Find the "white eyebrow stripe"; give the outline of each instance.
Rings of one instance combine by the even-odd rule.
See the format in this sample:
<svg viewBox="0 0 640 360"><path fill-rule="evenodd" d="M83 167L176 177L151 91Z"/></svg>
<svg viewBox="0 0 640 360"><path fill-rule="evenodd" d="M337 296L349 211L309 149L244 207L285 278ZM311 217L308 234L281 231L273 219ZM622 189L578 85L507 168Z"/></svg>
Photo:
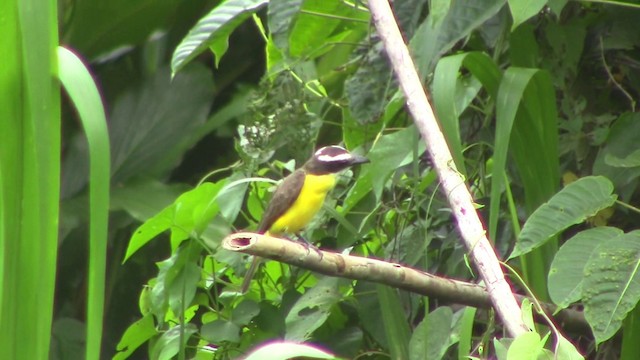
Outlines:
<svg viewBox="0 0 640 360"><path fill-rule="evenodd" d="M317 156L318 160L322 162L330 162L343 161L352 159L352 155L348 153L343 153L333 156L324 154Z"/></svg>
<svg viewBox="0 0 640 360"><path fill-rule="evenodd" d="M337 149L347 152L346 149L343 148L339 146L335 146L328 146L321 148L316 151L314 155L316 156L320 156L323 152L328 150L331 149Z"/></svg>

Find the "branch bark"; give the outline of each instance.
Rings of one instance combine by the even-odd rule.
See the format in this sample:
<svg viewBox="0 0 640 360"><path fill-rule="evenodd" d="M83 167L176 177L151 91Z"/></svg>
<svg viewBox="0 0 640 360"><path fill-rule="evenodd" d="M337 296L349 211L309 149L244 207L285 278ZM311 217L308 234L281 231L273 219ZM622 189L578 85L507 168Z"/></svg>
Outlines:
<svg viewBox="0 0 640 360"><path fill-rule="evenodd" d="M408 108L425 143L441 182L442 188L448 199L466 247L486 287L494 308L511 336L515 337L527 331L522 318L521 310L511 289L505 278L494 250L489 242L482 224L474 208L471 195L462 177L456 169L451 155L421 83L408 49L399 30L391 9L387 0L369 0L369 6L375 26L384 43L384 47L406 98Z"/></svg>
<svg viewBox="0 0 640 360"><path fill-rule="evenodd" d="M475 284L444 278L397 264L374 259L320 250L316 251L310 250L301 243L250 232L241 232L228 235L222 242L222 247L227 250L245 253L286 263L327 275L352 279L370 281L383 284L449 302L481 308L489 308L492 304L489 295L484 287ZM548 316L554 318L556 323L566 330L576 334L590 335L590 329L582 313L574 310L565 309L554 315L557 309L554 305L542 303L542 307ZM520 295L516 295L518 303L526 297Z"/></svg>

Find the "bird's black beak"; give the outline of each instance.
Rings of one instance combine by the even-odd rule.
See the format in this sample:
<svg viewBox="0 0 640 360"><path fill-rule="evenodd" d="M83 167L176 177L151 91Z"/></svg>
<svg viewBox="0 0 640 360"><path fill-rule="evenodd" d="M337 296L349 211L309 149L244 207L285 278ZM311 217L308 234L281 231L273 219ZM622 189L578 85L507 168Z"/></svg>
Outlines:
<svg viewBox="0 0 640 360"><path fill-rule="evenodd" d="M365 157L352 154L353 158L351 161L351 165L361 164L365 163L369 163L370 161L369 159Z"/></svg>

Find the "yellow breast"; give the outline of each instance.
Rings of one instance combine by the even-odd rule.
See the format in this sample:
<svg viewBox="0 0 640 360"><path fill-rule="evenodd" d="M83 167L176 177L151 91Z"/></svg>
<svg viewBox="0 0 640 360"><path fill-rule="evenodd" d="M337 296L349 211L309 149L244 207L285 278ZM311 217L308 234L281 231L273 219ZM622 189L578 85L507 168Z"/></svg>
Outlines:
<svg viewBox="0 0 640 360"><path fill-rule="evenodd" d="M268 231L273 234L288 233L297 233L308 224L321 208L328 192L332 190L336 183L336 178L335 174L319 175L311 175L307 174L302 188L298 197L290 208L278 219L274 223Z"/></svg>

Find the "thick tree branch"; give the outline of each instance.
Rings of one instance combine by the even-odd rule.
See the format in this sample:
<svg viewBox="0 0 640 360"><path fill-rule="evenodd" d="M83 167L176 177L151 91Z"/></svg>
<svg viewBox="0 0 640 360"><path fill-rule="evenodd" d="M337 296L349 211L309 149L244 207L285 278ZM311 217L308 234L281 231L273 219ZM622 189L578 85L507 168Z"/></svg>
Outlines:
<svg viewBox="0 0 640 360"><path fill-rule="evenodd" d="M481 308L491 308L491 300L485 288L475 284L448 279L397 264L374 259L320 250L316 251L310 250L300 243L250 232L242 232L229 235L222 242L222 247L227 250L245 253L283 262L330 276L342 277L357 280L365 280L383 284L449 302ZM590 329L582 314L577 311L565 309L554 315L556 307L548 304L542 304L544 311L566 330L572 332L586 335L590 334ZM517 296L519 303L525 296Z"/></svg>
<svg viewBox="0 0 640 360"><path fill-rule="evenodd" d="M370 0L369 5L375 27L383 41L385 49L406 98L408 108L426 144L441 182L442 188L448 199L465 244L481 277L484 281L495 309L511 336L515 337L527 331L522 319L520 308L503 274L496 255L487 238L486 233L473 205L472 198L460 174L456 169L451 155L421 83L408 49L401 35L389 4L387 0Z"/></svg>

